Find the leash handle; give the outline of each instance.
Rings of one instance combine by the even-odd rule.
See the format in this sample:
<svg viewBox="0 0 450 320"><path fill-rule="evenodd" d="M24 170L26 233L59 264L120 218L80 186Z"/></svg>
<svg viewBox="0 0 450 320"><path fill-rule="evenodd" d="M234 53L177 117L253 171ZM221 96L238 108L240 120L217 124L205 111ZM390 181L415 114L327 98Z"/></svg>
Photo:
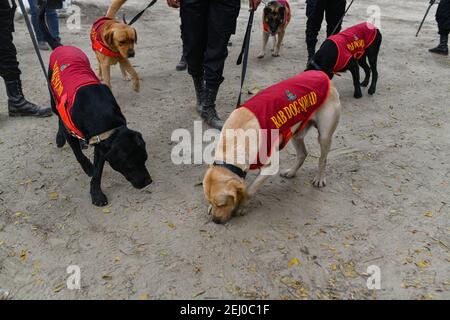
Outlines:
<svg viewBox="0 0 450 320"><path fill-rule="evenodd" d="M146 8L145 8L134 17L133 16L132 20L127 24L131 26L133 24L144 14L146 10L153 6L157 1L158 0L152 0L147 6ZM123 16L124 20L125 20L125 15Z"/></svg>
<svg viewBox="0 0 450 320"><path fill-rule="evenodd" d="M242 48L237 61L237 65L239 65L243 63L242 67L241 80L240 90L236 108L240 107L241 103L242 93L243 87L245 80L247 69L249 52L251 33L254 17L255 10L251 9L247 27Z"/></svg>

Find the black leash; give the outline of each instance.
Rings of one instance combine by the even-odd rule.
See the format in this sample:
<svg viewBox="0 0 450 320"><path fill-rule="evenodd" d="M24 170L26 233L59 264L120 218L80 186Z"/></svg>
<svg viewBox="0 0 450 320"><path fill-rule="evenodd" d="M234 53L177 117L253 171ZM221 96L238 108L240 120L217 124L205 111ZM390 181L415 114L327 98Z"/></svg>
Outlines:
<svg viewBox="0 0 450 320"><path fill-rule="evenodd" d="M27 28L29 33L37 56L46 80L49 87L50 89L50 82L48 78L47 71L44 64L42 56L38 47L36 37L34 32L24 4L22 0L18 0ZM14 5L13 10L15 5L16 8L17 6L13 0Z"/></svg>
<svg viewBox="0 0 450 320"><path fill-rule="evenodd" d="M125 23L131 26L133 24L145 13L145 11L154 5L157 1L158 0L152 0L147 6L146 8L145 8L134 17L132 19L128 24L125 19L125 14L123 15L123 19L124 23Z"/></svg>
<svg viewBox="0 0 450 320"><path fill-rule="evenodd" d="M251 32L253 23L255 10L251 9L253 10L250 10L250 14L246 31L243 44L242 49L239 56L237 61L237 65L239 65L243 62L241 78L241 83L239 95L236 108L240 107L241 103L242 93L243 87L245 80L247 69L249 52Z"/></svg>
<svg viewBox="0 0 450 320"><path fill-rule="evenodd" d="M349 5L341 18L338 23L335 27L331 35L335 35L335 33L338 28L342 23L344 18L348 12L354 1L355 0L352 0L350 4Z"/></svg>

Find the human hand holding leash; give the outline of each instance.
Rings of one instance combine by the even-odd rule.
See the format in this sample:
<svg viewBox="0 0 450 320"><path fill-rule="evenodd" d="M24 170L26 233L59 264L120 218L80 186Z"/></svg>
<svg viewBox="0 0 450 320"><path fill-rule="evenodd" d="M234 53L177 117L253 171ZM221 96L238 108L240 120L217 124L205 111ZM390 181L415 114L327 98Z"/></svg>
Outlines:
<svg viewBox="0 0 450 320"><path fill-rule="evenodd" d="M182 0L167 0L168 5L173 8L179 8L180 6L180 1Z"/></svg>
<svg viewBox="0 0 450 320"><path fill-rule="evenodd" d="M261 0L249 0L249 8L252 10L256 10L259 5L261 2Z"/></svg>

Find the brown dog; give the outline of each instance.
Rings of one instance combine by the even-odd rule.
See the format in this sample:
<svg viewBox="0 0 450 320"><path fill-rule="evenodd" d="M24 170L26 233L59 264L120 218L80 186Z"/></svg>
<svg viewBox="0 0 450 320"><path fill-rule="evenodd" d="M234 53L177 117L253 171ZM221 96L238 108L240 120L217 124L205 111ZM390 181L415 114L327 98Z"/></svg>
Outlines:
<svg viewBox="0 0 450 320"><path fill-rule="evenodd" d="M278 58L280 51L285 34L286 29L290 21L291 17L291 12L289 4L286 0L279 0L277 1L270 1L265 7L263 13L263 39L261 52L259 53L258 58L262 59L265 55L266 47L270 36L272 36L274 40L274 46L272 50L272 56Z"/></svg>
<svg viewBox="0 0 450 320"><path fill-rule="evenodd" d="M326 186L325 172L327 156L330 149L333 135L338 124L341 112L341 106L338 92L328 79L327 75L322 72L314 74L308 71L269 88L263 91L232 113L225 123L216 150L214 164L208 169L203 181L204 195L210 205L210 212L215 223L223 223L227 221L234 215L241 215L245 213L249 205L251 198L268 177L276 172L268 173L267 169L272 165L267 162L254 166L255 155L262 156L258 153L267 142L273 139L262 138L263 129L268 129L268 123L274 121L278 124L285 123L280 128L280 136L272 142L272 147L266 150L281 150L290 139L297 153L297 159L291 168L280 173L282 177L293 178L306 159L307 153L304 139L310 127L315 126L319 133L319 142L321 149L318 172L312 182L317 188ZM260 174L248 187L245 182L246 171L261 168ZM301 113L305 110L315 110L302 117ZM270 161L274 162L273 151L270 156Z"/></svg>
<svg viewBox="0 0 450 320"><path fill-rule="evenodd" d="M137 42L137 33L135 29L127 24L118 21L114 19L117 12L127 0L114 0L109 8L106 16L99 19L93 24L90 35L91 37L92 47L95 52L99 64L97 71L98 76L107 86L111 88L110 71L111 66L119 63L122 74L123 80L129 81L128 74L131 76L133 84L133 90L139 93L140 87L140 81L139 76L128 59L135 56L135 51L134 47Z"/></svg>

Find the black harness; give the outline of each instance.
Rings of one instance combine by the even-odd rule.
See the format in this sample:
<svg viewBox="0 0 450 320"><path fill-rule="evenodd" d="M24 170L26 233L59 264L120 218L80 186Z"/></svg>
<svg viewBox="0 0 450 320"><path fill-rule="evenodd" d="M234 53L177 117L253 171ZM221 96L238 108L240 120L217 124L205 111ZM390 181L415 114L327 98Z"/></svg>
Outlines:
<svg viewBox="0 0 450 320"><path fill-rule="evenodd" d="M247 174L247 173L240 168L234 165L221 161L214 161L213 166L226 168L227 169L240 177L240 178L245 179Z"/></svg>

